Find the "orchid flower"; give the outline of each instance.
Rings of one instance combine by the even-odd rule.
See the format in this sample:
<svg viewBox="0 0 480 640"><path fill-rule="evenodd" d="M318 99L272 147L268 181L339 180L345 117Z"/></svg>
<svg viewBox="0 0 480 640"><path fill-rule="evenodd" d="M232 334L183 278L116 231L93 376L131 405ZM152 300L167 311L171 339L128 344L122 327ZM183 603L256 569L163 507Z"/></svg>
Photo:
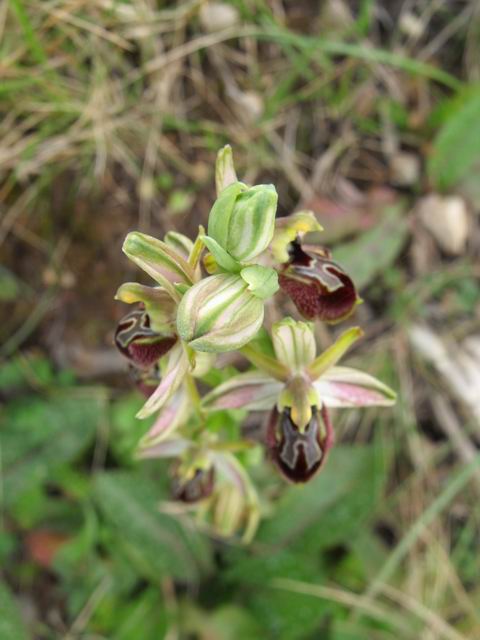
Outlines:
<svg viewBox="0 0 480 640"><path fill-rule="evenodd" d="M180 339L176 331L177 308L185 291L189 290L200 277L198 264L202 248L202 243L193 244L185 235L171 232L165 236L165 242L137 232L128 234L123 249L127 256L153 278L159 284L155 288L135 283L124 283L117 292L116 299L131 304L139 304L140 308L131 312L120 321L115 332L115 343L122 354L138 369L147 370L137 375L139 386L149 398L137 414L137 418L146 418L172 402L165 414L172 416L172 407L177 408L178 403L171 400L189 375L200 376L212 365L212 357L205 354L193 355ZM157 387L153 390L150 383L155 377L159 378ZM178 423L176 419L170 422L174 425ZM148 378L148 385L143 384ZM153 370L156 375L150 375Z"/></svg>
<svg viewBox="0 0 480 640"><path fill-rule="evenodd" d="M239 374L210 392L203 400L204 408L211 410L240 408L254 410L270 410L266 443L273 459L284 475L293 482L304 482L310 479L322 466L333 443L333 432L328 409L335 407L339 408L377 406L391 406L395 401L395 394L389 387L370 375L353 368L335 366L348 349L363 334L359 328L352 328L343 333L333 345L317 357L313 327L310 323L300 322L287 318L272 326L272 339L275 358L257 351L250 345L241 351L260 370Z"/></svg>
<svg viewBox="0 0 480 640"><path fill-rule="evenodd" d="M316 319L332 324L340 322L352 314L356 306L361 300L350 277L339 264L333 261L330 251L321 245L321 233L323 229L311 211L301 211L277 220L273 240L270 248L271 260L277 265L280 288L291 298L300 314L308 320Z"/></svg>

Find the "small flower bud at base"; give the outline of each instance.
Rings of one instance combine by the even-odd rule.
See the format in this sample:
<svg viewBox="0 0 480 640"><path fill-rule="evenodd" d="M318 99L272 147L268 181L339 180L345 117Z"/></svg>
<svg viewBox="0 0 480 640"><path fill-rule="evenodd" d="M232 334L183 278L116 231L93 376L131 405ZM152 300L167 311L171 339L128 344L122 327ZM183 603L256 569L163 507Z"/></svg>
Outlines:
<svg viewBox="0 0 480 640"><path fill-rule="evenodd" d="M215 475L214 468L212 467L209 469L196 469L193 476L189 479L185 480L175 474L172 485L172 494L175 499L187 503L194 503L209 497L213 491L215 480Z"/></svg>

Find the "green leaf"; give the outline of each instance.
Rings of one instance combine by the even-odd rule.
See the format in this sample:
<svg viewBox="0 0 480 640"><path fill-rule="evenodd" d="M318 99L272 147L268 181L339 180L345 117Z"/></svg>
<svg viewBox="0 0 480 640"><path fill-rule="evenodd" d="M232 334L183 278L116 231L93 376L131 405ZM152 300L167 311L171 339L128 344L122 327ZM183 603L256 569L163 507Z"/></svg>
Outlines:
<svg viewBox="0 0 480 640"><path fill-rule="evenodd" d="M157 589L153 588L149 588L138 596L133 599L122 603L121 611L116 608L112 609L112 617L115 621L115 632L114 636L115 640L156 640L168 636L168 623L167 614L165 608L159 600L159 594Z"/></svg>
<svg viewBox="0 0 480 640"><path fill-rule="evenodd" d="M161 512L160 494L156 484L138 473L116 472L98 474L94 484L95 498L106 520L116 533L132 561L142 575L156 582L169 575L190 582L198 581L202 572L206 571L210 564L210 552L206 541L188 525L173 517Z"/></svg>
<svg viewBox="0 0 480 640"><path fill-rule="evenodd" d="M231 563L226 573L228 580L248 585L249 605L257 620L264 624L273 636L288 640L310 637L328 613L336 610L339 606L325 600L319 600L306 593L296 593L275 588L276 579L292 579L314 584L323 584L326 577L325 556L320 550L341 544L347 545L357 536L372 515L385 479L385 456L380 446L339 446L334 448L324 469L315 479L306 485L289 487L278 502L273 516L262 525L253 546L246 550L232 550L227 557Z"/></svg>
<svg viewBox="0 0 480 640"><path fill-rule="evenodd" d="M253 615L240 606L232 604L226 604L214 610L204 611L188 601L182 605L181 613L182 637L192 637L205 639L226 640L261 640L265 639L265 633Z"/></svg>
<svg viewBox="0 0 480 640"><path fill-rule="evenodd" d="M408 221L401 206L392 207L384 213L379 223L372 229L364 233L359 237L351 242L340 245L334 252L334 258L352 278L357 288L362 288L367 286L379 275L385 272L388 267L393 264L403 247L408 235Z"/></svg>
<svg viewBox="0 0 480 640"><path fill-rule="evenodd" d="M266 637L282 638L282 640L291 640L308 637L313 632L327 612L332 608L328 602L321 602L303 594L289 593L270 586L277 577L300 580L308 582L323 582L325 578L324 570L318 558L308 557L292 553L289 549L277 550L273 553L253 555L252 553L234 549L229 556L233 561L231 568L227 572L227 579L247 585L247 594L248 608L254 615L255 619L270 632Z"/></svg>
<svg viewBox="0 0 480 640"><path fill-rule="evenodd" d="M106 395L103 389L86 388L81 390L64 392L44 399L31 397L10 403L1 417L0 424L0 445L2 452L4 501L8 505L16 502L22 494L47 481L60 466L78 457L93 440L97 427L105 415L106 403Z"/></svg>
<svg viewBox="0 0 480 640"><path fill-rule="evenodd" d="M359 527L361 522L372 513L384 480L384 460L375 447L342 445L334 447L324 468L319 475L306 485L289 487L278 503L275 515L262 526L257 537L257 542L280 547L297 548L304 552L315 550L327 545L333 545L348 540L351 531Z"/></svg>
<svg viewBox="0 0 480 640"><path fill-rule="evenodd" d="M461 181L471 171L478 171L480 164L480 85L469 88L466 99L455 101L455 107L435 138L428 166L429 175L438 188L445 190L450 188Z"/></svg>
<svg viewBox="0 0 480 640"><path fill-rule="evenodd" d="M23 624L20 612L13 596L4 582L0 581L0 636L1 640L27 640L30 636Z"/></svg>

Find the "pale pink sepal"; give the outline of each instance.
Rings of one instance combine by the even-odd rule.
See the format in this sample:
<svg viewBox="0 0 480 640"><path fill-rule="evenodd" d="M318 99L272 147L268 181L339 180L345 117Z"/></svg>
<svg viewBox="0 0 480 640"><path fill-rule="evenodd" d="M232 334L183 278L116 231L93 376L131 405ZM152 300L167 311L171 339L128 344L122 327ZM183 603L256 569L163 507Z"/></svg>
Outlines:
<svg viewBox="0 0 480 640"><path fill-rule="evenodd" d="M181 387L164 407L150 429L145 435L140 442L140 449L152 446L164 440L169 436L182 424L186 421L191 410L189 406L188 398L183 386Z"/></svg>
<svg viewBox="0 0 480 640"><path fill-rule="evenodd" d="M222 384L205 396L203 402L204 408L217 410L224 409L268 410L274 406L277 400L279 394L283 387L283 383L273 380L270 376L257 372L248 372L239 375Z"/></svg>
<svg viewBox="0 0 480 640"><path fill-rule="evenodd" d="M160 383L157 388L137 414L137 418L143 419L153 414L164 406L178 389L190 367L190 363L180 342L170 351L168 361Z"/></svg>
<svg viewBox="0 0 480 640"><path fill-rule="evenodd" d="M396 395L393 390L369 374L347 367L332 367L321 376L314 384L320 403L328 407L341 407L339 408L374 406L391 406L395 403Z"/></svg>
<svg viewBox="0 0 480 640"><path fill-rule="evenodd" d="M164 458L177 457L186 451L191 445L189 440L182 438L177 438L163 441L144 449L139 450L137 454L138 457L143 459L158 458Z"/></svg>

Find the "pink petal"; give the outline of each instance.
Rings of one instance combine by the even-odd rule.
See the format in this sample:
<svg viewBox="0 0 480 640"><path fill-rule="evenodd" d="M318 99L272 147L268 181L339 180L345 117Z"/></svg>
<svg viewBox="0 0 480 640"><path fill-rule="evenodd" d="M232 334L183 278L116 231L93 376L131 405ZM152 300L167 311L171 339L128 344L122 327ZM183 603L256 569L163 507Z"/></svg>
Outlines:
<svg viewBox="0 0 480 640"><path fill-rule="evenodd" d="M203 403L206 408L214 410L242 408L252 410L266 410L271 408L275 403L283 385L266 375L256 372L248 372L239 375L222 384L207 395L204 399Z"/></svg>
<svg viewBox="0 0 480 640"><path fill-rule="evenodd" d="M394 392L386 385L372 376L360 371L346 367L332 367L314 384L321 403L328 407L351 407L374 406L390 406L394 404L396 397Z"/></svg>

